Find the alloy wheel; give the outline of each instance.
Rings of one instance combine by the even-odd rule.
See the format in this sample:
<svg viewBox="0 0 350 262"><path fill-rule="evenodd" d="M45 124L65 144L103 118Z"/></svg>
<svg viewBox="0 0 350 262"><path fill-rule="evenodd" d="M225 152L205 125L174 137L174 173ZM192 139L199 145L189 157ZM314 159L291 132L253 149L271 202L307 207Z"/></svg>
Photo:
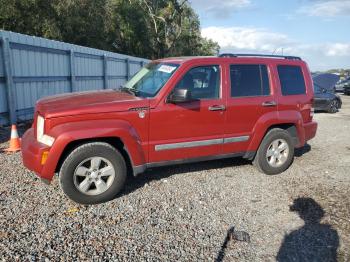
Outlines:
<svg viewBox="0 0 350 262"><path fill-rule="evenodd" d="M271 167L279 167L281 166L287 161L289 153L289 147L287 142L283 139L276 139L269 145L266 154L266 159L268 163Z"/></svg>
<svg viewBox="0 0 350 262"><path fill-rule="evenodd" d="M112 184L116 174L113 166L110 161L102 157L93 157L84 160L78 165L74 172L73 178L75 187L82 193L88 195L99 195L105 192L109 189Z"/></svg>

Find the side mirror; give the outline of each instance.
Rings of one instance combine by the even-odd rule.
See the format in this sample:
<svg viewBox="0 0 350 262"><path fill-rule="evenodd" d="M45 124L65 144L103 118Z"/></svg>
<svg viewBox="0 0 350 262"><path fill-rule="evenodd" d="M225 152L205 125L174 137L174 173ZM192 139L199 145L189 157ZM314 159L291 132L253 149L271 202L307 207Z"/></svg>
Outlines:
<svg viewBox="0 0 350 262"><path fill-rule="evenodd" d="M169 103L177 104L178 103L188 102L192 100L191 96L191 92L187 89L174 89L172 93L169 95L168 100Z"/></svg>

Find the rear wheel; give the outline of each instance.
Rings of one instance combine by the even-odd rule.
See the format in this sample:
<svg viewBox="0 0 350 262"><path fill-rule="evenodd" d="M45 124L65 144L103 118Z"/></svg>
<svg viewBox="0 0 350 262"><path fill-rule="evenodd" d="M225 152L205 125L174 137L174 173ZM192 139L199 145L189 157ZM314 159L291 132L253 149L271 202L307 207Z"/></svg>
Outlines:
<svg viewBox="0 0 350 262"><path fill-rule="evenodd" d="M282 129L276 128L269 131L265 136L258 150L253 163L260 171L266 174L271 175L278 174L286 170L291 164L293 160L294 156L294 148L292 138L288 132Z"/></svg>
<svg viewBox="0 0 350 262"><path fill-rule="evenodd" d="M114 198L124 185L126 177L126 165L123 157L117 150L107 143L96 142L84 144L72 151L62 164L59 177L61 187L63 191L69 198L78 203L85 204L95 204L108 201Z"/></svg>

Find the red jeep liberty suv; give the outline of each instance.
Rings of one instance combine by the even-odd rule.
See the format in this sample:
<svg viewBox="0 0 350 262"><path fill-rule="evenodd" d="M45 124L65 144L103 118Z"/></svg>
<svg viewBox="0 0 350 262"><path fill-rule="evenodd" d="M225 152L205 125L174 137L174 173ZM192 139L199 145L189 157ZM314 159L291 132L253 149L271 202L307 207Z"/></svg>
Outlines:
<svg viewBox="0 0 350 262"><path fill-rule="evenodd" d="M23 164L45 181L51 181L55 173L59 174L58 178L62 189L67 196L76 202L86 204L92 204L111 200L123 187L128 171L136 175L152 167L239 156L251 160L261 172L269 175L281 173L291 165L294 157L294 149L301 147L316 134L317 123L313 121L313 84L307 64L298 57L283 56L245 55L225 54L218 57L196 57L170 58L153 61L144 67L119 89L58 95L42 99L37 102L33 126L24 135L22 141Z"/></svg>

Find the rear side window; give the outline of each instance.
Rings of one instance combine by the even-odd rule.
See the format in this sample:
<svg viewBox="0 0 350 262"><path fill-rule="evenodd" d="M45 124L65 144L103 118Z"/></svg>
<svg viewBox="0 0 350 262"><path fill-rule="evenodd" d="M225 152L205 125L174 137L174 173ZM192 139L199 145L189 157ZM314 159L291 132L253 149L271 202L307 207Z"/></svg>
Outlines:
<svg viewBox="0 0 350 262"><path fill-rule="evenodd" d="M306 92L305 83L302 71L300 67L298 66L282 65L278 66L278 72L282 91L282 95L286 96L289 95L296 95L305 94Z"/></svg>
<svg viewBox="0 0 350 262"><path fill-rule="evenodd" d="M269 79L266 65L246 65L248 64L240 65L230 65L231 90L231 97L241 97L262 96L266 96L270 94Z"/></svg>

